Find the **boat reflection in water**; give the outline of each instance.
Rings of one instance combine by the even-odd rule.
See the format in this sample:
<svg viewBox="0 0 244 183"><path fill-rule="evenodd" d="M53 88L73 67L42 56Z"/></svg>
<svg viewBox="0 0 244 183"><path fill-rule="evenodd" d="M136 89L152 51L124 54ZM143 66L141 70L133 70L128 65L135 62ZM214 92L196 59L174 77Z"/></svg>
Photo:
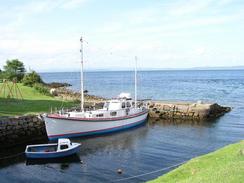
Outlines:
<svg viewBox="0 0 244 183"><path fill-rule="evenodd" d="M60 158L46 159L28 159L26 160L26 164L27 166L32 165L38 165L51 164L55 164L68 165L72 163L80 163L81 161L79 156L75 154L67 157Z"/></svg>
<svg viewBox="0 0 244 183"><path fill-rule="evenodd" d="M136 145L136 142L142 140L146 138L148 133L148 128L147 123L144 123L140 125L130 129L113 134L109 134L105 135L97 136L74 138L73 141L76 142L84 144L82 145L80 156L83 157L88 156L92 156L97 153L101 152L105 152L109 154L112 152L116 151L116 152L124 150L129 150L133 149Z"/></svg>

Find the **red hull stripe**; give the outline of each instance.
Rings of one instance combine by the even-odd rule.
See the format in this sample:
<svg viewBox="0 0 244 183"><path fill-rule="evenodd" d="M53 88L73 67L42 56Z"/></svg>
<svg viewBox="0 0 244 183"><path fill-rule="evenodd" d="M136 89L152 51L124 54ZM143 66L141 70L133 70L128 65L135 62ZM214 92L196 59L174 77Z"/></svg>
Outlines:
<svg viewBox="0 0 244 183"><path fill-rule="evenodd" d="M74 135L79 135L92 133L106 131L112 130L118 128L118 129L121 128L128 126L130 126L134 124L138 123L145 120L144 118L143 120L141 120L125 125L118 126L104 129L98 130L94 130L85 132L81 132L71 133L65 134L51 135L47 137L52 138L53 138L61 136Z"/></svg>
<svg viewBox="0 0 244 183"><path fill-rule="evenodd" d="M50 114L46 117L51 118L64 120L68 120L83 121L109 121L122 120L131 118L139 116L147 113L148 111L149 110L145 110L145 111L135 114L124 117L108 118L84 118L68 117L64 117L57 114Z"/></svg>

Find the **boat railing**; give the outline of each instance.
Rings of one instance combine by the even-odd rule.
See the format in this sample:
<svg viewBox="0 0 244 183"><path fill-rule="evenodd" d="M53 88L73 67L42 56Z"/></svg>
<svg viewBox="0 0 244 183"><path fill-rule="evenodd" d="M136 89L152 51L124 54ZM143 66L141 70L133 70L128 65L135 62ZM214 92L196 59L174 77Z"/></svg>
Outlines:
<svg viewBox="0 0 244 183"><path fill-rule="evenodd" d="M54 110L50 110L52 111L49 113L54 114L58 114L56 113L63 115L68 114L70 112L80 112L80 108L78 107L67 108L61 107L63 108L54 108ZM141 109L146 108L146 109L148 108L148 104L145 102L141 101L137 103L137 108L143 108ZM84 112L90 112L96 110L103 109L105 112L105 109L103 108L96 109L95 106L91 106L93 107L84 108ZM126 110L127 109L127 110L130 108L124 108L126 109L120 109L114 110L112 111L117 111L117 112ZM102 113L102 110L101 111Z"/></svg>

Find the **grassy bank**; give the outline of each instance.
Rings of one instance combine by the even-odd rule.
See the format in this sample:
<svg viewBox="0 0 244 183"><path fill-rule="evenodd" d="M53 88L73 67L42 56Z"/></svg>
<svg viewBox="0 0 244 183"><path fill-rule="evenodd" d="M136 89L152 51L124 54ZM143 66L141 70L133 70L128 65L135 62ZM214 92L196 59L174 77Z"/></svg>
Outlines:
<svg viewBox="0 0 244 183"><path fill-rule="evenodd" d="M74 102L70 101L63 101L59 99L49 96L43 95L33 88L25 86L21 85L23 84L18 84L18 86L20 90L23 97L23 100L17 99L9 99L5 97L3 97L3 92L0 93L0 116L10 116L15 115L32 114L46 112L50 111L51 107L53 108L70 107L75 105ZM1 82L0 86L0 90L1 89L3 84ZM7 86L6 88L6 94L7 92Z"/></svg>
<svg viewBox="0 0 244 183"><path fill-rule="evenodd" d="M239 183L243 182L244 178L244 140L238 143L229 145L212 153L195 158L191 160L185 164L170 172L154 180L150 181L150 183L162 183L166 182L179 183L198 183L202 182L217 183Z"/></svg>

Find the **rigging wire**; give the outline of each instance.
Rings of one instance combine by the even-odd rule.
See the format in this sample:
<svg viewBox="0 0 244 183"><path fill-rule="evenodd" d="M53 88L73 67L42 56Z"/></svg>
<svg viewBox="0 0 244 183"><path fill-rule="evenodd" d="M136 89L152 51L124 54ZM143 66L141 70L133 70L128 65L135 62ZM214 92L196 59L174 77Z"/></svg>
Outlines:
<svg viewBox="0 0 244 183"><path fill-rule="evenodd" d="M98 54L101 55L112 57L116 57L118 60L118 58L123 59L130 59L132 60L134 54L132 52L131 55L128 55L128 51L127 50L126 54L121 54L115 53L117 52L113 50L115 49L111 47L103 48L98 46L94 44L89 43L85 40L83 40L87 45L86 49L90 51L99 52L97 51L101 52ZM89 55L86 56L89 58Z"/></svg>

